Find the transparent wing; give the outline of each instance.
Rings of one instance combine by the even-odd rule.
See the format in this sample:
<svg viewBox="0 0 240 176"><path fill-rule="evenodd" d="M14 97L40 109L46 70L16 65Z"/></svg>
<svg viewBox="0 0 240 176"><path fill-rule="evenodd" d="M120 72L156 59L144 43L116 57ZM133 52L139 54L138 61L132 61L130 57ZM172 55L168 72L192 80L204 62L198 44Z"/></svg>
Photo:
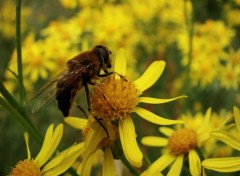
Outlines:
<svg viewBox="0 0 240 176"><path fill-rule="evenodd" d="M71 84L76 81L76 80L81 81L79 78L83 72L91 66L91 64L87 65L80 65L80 64L76 66L72 71L66 70L62 72L49 81L37 94L28 101L28 103L32 104L32 113L33 113L39 110L44 105L49 103L56 98L57 95L61 94L61 91L57 91L57 84L60 79L64 77L64 78L68 80L66 83L66 87L69 84ZM58 92L57 94L55 93Z"/></svg>
<svg viewBox="0 0 240 176"><path fill-rule="evenodd" d="M63 77L68 75L68 70L66 70L57 75L53 78L39 90L37 94L28 100L28 104L31 104L32 108L32 113L34 113L40 109L40 108L46 104L47 104L54 100L56 96L57 84L58 80L62 78Z"/></svg>

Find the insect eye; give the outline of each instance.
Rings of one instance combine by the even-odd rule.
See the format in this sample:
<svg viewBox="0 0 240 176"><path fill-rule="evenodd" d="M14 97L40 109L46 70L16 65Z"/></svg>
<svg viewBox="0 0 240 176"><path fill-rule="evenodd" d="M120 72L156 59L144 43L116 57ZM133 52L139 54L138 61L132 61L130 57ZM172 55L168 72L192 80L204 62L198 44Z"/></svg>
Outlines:
<svg viewBox="0 0 240 176"><path fill-rule="evenodd" d="M104 58L105 63L107 63L109 58L109 52L104 48L99 48L99 54L102 55L100 56Z"/></svg>
<svg viewBox="0 0 240 176"><path fill-rule="evenodd" d="M106 64L109 69L111 66L109 58L109 56L111 53L111 51L108 51L106 47L99 45L96 47L96 50L100 60L101 60L102 65L105 65Z"/></svg>

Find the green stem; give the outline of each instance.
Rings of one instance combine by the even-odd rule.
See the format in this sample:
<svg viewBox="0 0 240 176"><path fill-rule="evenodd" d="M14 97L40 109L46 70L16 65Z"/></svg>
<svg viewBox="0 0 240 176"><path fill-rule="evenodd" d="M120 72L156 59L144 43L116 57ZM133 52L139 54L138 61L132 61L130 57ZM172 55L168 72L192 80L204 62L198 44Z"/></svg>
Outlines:
<svg viewBox="0 0 240 176"><path fill-rule="evenodd" d="M1 81L0 84L0 91L2 95L6 100L3 101L7 101L11 106L14 110L15 111L19 114L21 118L23 118L22 120L18 120L19 122L23 121L27 122L30 127L31 125L31 127L39 137L40 138L42 138L40 134L35 128L31 120L30 119L30 118L23 107L20 105L18 103L13 97L7 90ZM24 126L27 129L25 130L29 129ZM21 124L23 124L22 122Z"/></svg>
<svg viewBox="0 0 240 176"><path fill-rule="evenodd" d="M4 83L0 82L0 91L3 96L12 106L13 107L24 117L26 121L28 121L29 124L33 125L24 108L22 108L24 107L18 104L18 103L13 97L7 90L3 84Z"/></svg>
<svg viewBox="0 0 240 176"><path fill-rule="evenodd" d="M121 159L121 160L126 167L127 167L132 174L132 175L136 176L140 175L138 173L133 166L129 163L124 154L123 151L122 145L120 140L121 139L117 140L113 143L115 144L111 146L111 150L114 158L117 159Z"/></svg>
<svg viewBox="0 0 240 176"><path fill-rule="evenodd" d="M19 94L21 103L25 102L24 101L25 95L25 90L23 82L23 75L22 62L22 58L21 41L21 0L17 0L16 5L16 44L17 54L18 72L19 90Z"/></svg>
<svg viewBox="0 0 240 176"><path fill-rule="evenodd" d="M4 98L0 97L0 104L11 114L11 118L12 117L20 123L29 133L39 144L42 144L43 140L43 139L39 134L26 120L17 110L16 112L16 109L11 106L12 105L8 103Z"/></svg>
<svg viewBox="0 0 240 176"><path fill-rule="evenodd" d="M152 164L150 160L147 155L143 154L143 158L147 165L148 166L150 166Z"/></svg>
<svg viewBox="0 0 240 176"><path fill-rule="evenodd" d="M193 42L194 25L194 17L193 12L192 12L189 17L187 6L187 2L188 1L184 0L184 10L185 22L187 27L188 35L188 43L189 49L187 57L188 57L188 62L186 68L186 77L184 82L184 86L185 90L188 90L189 88L190 78L191 64L192 58L192 54L193 46L192 48ZM194 8L193 9L194 11Z"/></svg>
<svg viewBox="0 0 240 176"><path fill-rule="evenodd" d="M78 176L78 174L77 174L75 169L71 168L70 168L66 171L72 175L70 176Z"/></svg>
<svg viewBox="0 0 240 176"><path fill-rule="evenodd" d="M128 161L124 155L120 155L122 156L120 158L123 163L129 170L134 176L139 176L139 173L135 170L136 169L132 167L132 166Z"/></svg>

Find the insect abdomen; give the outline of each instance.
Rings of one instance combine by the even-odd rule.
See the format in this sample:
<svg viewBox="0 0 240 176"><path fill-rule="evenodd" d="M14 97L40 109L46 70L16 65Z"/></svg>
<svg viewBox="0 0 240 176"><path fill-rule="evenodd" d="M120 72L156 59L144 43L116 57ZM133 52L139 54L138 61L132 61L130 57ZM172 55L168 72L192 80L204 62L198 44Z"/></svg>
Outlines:
<svg viewBox="0 0 240 176"><path fill-rule="evenodd" d="M59 87L58 87L56 99L57 101L59 110L62 112L65 117L66 117L70 114L69 113L73 99L75 92L74 93L75 87L72 85L67 85L69 86ZM59 92L61 93L58 93Z"/></svg>

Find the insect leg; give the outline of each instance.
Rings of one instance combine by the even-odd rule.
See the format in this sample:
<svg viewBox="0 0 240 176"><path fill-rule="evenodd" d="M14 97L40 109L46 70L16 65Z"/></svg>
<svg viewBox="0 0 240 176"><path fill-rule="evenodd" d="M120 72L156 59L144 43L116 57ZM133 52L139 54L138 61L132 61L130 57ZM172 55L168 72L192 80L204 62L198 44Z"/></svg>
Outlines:
<svg viewBox="0 0 240 176"><path fill-rule="evenodd" d="M101 121L103 119L96 118L98 117L93 116L95 120L99 123L102 128L103 128L107 135L107 139L108 138L110 137L108 132L105 126L103 125Z"/></svg>
<svg viewBox="0 0 240 176"><path fill-rule="evenodd" d="M80 110L80 112L81 110L87 119L88 117L86 113L83 108L79 105L77 103L77 106Z"/></svg>
<svg viewBox="0 0 240 176"><path fill-rule="evenodd" d="M118 110L113 107L112 106L108 101L106 97L99 86L96 86L101 93L104 99L105 100L106 100L109 105L113 110L117 111Z"/></svg>
<svg viewBox="0 0 240 176"><path fill-rule="evenodd" d="M86 95L88 106L88 111L90 112L91 111L90 100L90 92L88 87L86 83L84 82L83 84L85 88Z"/></svg>
<svg viewBox="0 0 240 176"><path fill-rule="evenodd" d="M99 74L96 76L101 77L106 77L113 74L116 74L125 81L128 81L125 77L120 74L116 72L108 72L104 74Z"/></svg>
<svg viewBox="0 0 240 176"><path fill-rule="evenodd" d="M83 85L84 85L87 98L88 108L89 112L91 113L90 98L90 92L88 87L86 83L83 83ZM103 120L98 118L94 116L93 116L95 120L99 123L102 128L103 128L107 135L107 138L109 138L109 134L106 128L102 123L101 120Z"/></svg>

